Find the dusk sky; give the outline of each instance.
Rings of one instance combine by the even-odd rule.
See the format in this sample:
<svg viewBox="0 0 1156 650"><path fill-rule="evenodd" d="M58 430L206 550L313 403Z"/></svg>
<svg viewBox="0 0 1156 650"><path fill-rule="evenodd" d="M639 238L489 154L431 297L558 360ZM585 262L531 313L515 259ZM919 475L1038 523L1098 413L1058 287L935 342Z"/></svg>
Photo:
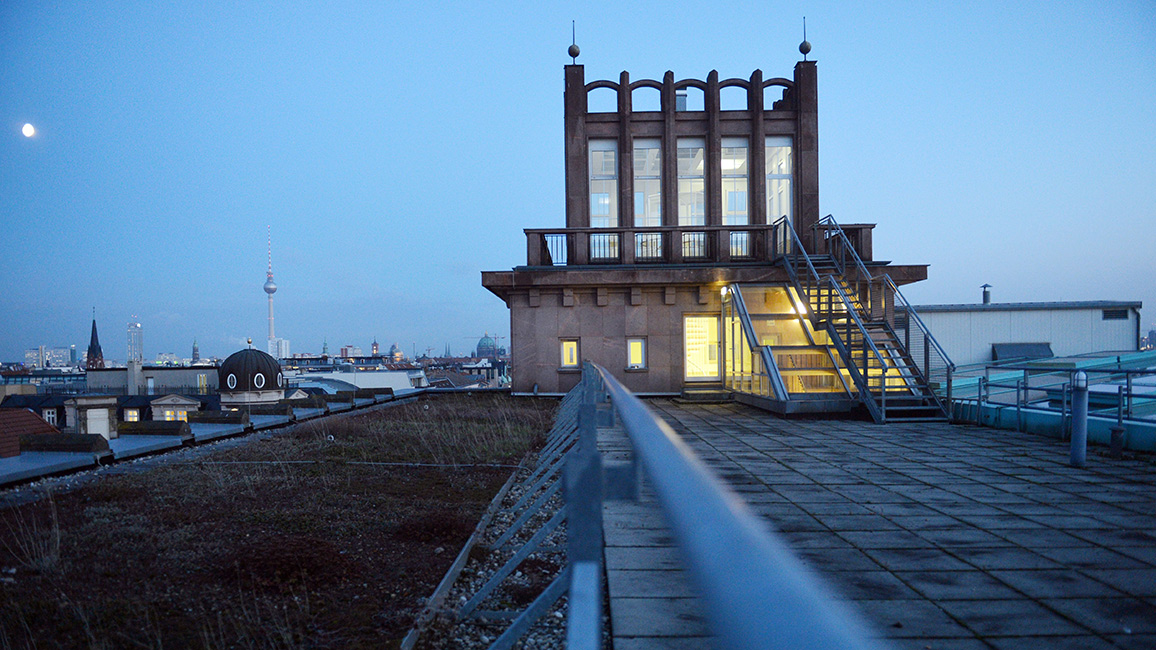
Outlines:
<svg viewBox="0 0 1156 650"><path fill-rule="evenodd" d="M126 324L135 313L143 324L146 360L166 351L188 357L195 337L203 355L227 356L251 337L263 350L266 333L266 226L272 226L277 331L298 352L396 342L406 351L467 352L484 332L509 335L509 311L480 285L480 272L525 264L525 228L564 227L562 71L574 19L587 79L658 78L671 69L677 78L746 77L757 67L768 77L792 75L805 16L819 74L820 210L845 223L875 223L875 258L929 266L929 280L903 289L914 304L979 302L981 284L992 284L994 301L1143 300L1142 328L1156 328L1156 3L1149 0L1051 3L604 2L542 3L50 2L0 1L0 361L22 360L26 347L86 345L94 306L106 359L125 359ZM20 132L26 122L39 131L29 139Z"/></svg>

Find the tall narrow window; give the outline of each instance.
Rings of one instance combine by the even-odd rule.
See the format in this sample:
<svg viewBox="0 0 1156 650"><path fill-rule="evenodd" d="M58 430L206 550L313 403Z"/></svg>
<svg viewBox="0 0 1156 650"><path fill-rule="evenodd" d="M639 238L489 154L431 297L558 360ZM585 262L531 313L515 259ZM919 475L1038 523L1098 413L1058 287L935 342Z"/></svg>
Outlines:
<svg viewBox="0 0 1156 650"><path fill-rule="evenodd" d="M683 226L705 226L705 195L704 188L705 166L705 140L698 138L683 138L678 140L677 160L678 174L678 225ZM705 233L701 232L683 233L683 256L689 258L702 257L706 256Z"/></svg>
<svg viewBox="0 0 1156 650"><path fill-rule="evenodd" d="M590 140L589 144L590 166L590 226L598 228L610 228L618 226L617 142L613 140Z"/></svg>
<svg viewBox="0 0 1156 650"><path fill-rule="evenodd" d="M627 338L627 369L646 369L646 339L639 337L637 338Z"/></svg>
<svg viewBox="0 0 1156 650"><path fill-rule="evenodd" d="M768 136L765 145L765 167L767 208L766 213L767 223L772 223L780 218L786 217L789 221L793 221L792 168L792 145L791 138L787 136Z"/></svg>
<svg viewBox="0 0 1156 650"><path fill-rule="evenodd" d="M748 194L748 143L745 138L722 138L721 163L723 213L723 225L749 225ZM732 232L730 239L731 256L749 256L749 232Z"/></svg>
<svg viewBox="0 0 1156 650"><path fill-rule="evenodd" d="M638 139L634 141L633 155L634 177L634 227L657 227L662 225L661 212L661 147L659 139ZM652 260L661 259L662 253L661 233L635 233L635 257L639 260Z"/></svg>
<svg viewBox="0 0 1156 650"><path fill-rule="evenodd" d="M661 158L660 139L639 139L634 142L633 158L634 168L634 196L635 200L634 223L635 227L654 227L661 226Z"/></svg>
<svg viewBox="0 0 1156 650"><path fill-rule="evenodd" d="M577 368L580 366L579 359L579 341L576 339L561 339L561 368Z"/></svg>

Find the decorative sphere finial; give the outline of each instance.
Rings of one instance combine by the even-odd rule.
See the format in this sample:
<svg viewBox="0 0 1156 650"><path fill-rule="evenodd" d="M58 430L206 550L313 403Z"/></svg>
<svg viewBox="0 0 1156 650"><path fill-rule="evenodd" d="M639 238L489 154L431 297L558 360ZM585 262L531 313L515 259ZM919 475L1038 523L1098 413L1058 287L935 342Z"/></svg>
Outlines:
<svg viewBox="0 0 1156 650"><path fill-rule="evenodd" d="M803 41L800 43L799 48L800 53L802 53L804 57L804 61L806 61L806 58L812 49L810 44L806 37L806 21L804 15L803 20Z"/></svg>
<svg viewBox="0 0 1156 650"><path fill-rule="evenodd" d="M568 55L575 59L580 53L580 48L575 44L571 44L568 49Z"/></svg>

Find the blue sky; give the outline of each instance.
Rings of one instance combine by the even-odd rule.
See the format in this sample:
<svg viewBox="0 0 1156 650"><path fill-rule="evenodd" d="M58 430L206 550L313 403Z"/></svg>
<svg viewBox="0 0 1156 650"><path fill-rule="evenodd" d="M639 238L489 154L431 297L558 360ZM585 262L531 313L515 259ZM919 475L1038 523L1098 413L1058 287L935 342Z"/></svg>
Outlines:
<svg viewBox="0 0 1156 650"><path fill-rule="evenodd" d="M562 76L573 18L588 81L630 71L632 78L703 78L714 68L724 77L792 74L804 14L819 71L821 210L846 223L875 223L875 258L930 265L929 280L904 290L914 303L978 302L981 283L992 283L995 301L1115 299L1145 302L1144 330L1156 325L1156 4L1148 1L1027 3L721 3L703 12L703 3L250 3L34 2L7 0L0 7L0 357L13 361L34 345L87 345L90 312L95 305L106 358L125 357L125 325L135 313L143 324L146 359L166 351L188 356L194 336L204 353L224 356L266 333L264 281L266 225L273 229L277 330L299 352L378 342L465 352L484 331L509 334L505 305L480 287L480 271L507 269L526 261L523 228L563 226ZM30 140L19 133L26 121L40 129Z"/></svg>

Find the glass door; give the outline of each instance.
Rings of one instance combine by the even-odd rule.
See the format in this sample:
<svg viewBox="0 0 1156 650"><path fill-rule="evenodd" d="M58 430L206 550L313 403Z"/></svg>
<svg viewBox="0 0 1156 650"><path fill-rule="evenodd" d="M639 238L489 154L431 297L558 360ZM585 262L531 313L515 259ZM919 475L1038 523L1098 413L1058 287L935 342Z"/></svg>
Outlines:
<svg viewBox="0 0 1156 650"><path fill-rule="evenodd" d="M685 379L689 382L708 382L720 380L719 355L719 319L717 315L685 315L684 320L684 357Z"/></svg>

